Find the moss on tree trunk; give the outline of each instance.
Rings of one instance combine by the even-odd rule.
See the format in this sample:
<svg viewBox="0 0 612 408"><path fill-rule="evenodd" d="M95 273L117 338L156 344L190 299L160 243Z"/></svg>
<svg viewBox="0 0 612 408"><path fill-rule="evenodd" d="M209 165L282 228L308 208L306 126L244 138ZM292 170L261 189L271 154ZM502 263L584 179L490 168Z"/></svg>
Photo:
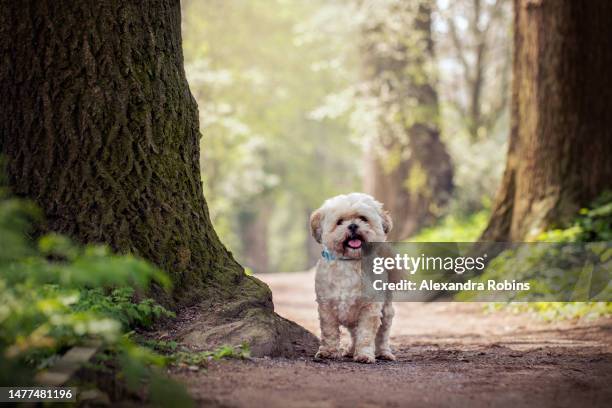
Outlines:
<svg viewBox="0 0 612 408"><path fill-rule="evenodd" d="M219 303L240 305L226 319L240 319L255 310L267 317L265 333L281 330L291 325L272 313L271 293L265 284L247 275L220 241L212 226L202 191L199 163L200 159L198 109L185 78L182 55L180 6L178 0L123 1L117 0L59 2L50 0L15 2L3 0L0 10L0 43L2 59L0 66L0 149L7 159L7 172L11 186L17 194L35 200L46 214L46 229L64 233L82 242L105 242L118 252L132 252L155 263L170 274L175 284L174 296L161 300L181 306L202 302L212 312ZM252 319L249 324L254 327L260 324Z"/></svg>

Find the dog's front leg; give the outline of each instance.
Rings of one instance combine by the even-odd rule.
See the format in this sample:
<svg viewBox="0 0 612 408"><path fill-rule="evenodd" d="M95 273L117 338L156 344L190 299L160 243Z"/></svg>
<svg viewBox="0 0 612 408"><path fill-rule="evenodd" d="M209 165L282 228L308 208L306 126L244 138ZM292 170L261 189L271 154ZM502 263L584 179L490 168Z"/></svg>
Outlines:
<svg viewBox="0 0 612 408"><path fill-rule="evenodd" d="M375 342L376 334L381 324L381 319L380 306L370 305L365 307L360 315L356 329L355 338L354 356L353 357L354 361L365 363L375 363Z"/></svg>
<svg viewBox="0 0 612 408"><path fill-rule="evenodd" d="M340 334L339 323L334 310L333 310L332 306L327 303L319 303L318 308L320 322L321 336L321 342L318 351L315 356L315 358L336 358L340 356L339 346Z"/></svg>

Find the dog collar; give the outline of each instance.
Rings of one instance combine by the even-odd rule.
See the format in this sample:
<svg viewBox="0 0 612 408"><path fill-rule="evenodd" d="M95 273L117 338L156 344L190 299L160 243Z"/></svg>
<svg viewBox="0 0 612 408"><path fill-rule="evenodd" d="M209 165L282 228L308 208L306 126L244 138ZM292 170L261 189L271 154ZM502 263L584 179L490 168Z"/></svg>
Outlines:
<svg viewBox="0 0 612 408"><path fill-rule="evenodd" d="M335 256L324 246L322 251L321 254L324 259L328 261L340 260L343 261L355 261L360 259L351 258L347 257L339 257L339 258Z"/></svg>

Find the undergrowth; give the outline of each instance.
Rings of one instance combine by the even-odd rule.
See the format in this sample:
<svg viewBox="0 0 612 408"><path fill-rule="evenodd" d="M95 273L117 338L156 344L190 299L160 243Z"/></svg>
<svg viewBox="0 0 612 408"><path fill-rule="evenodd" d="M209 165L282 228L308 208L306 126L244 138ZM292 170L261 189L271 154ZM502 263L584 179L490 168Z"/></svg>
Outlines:
<svg viewBox="0 0 612 408"><path fill-rule="evenodd" d="M182 346L176 341L171 341L152 339L140 339L139 343L163 355L167 363L177 366L205 366L210 360L233 359L250 359L250 348L248 344L244 343L236 347L229 345L223 345L212 351L195 351Z"/></svg>
<svg viewBox="0 0 612 408"><path fill-rule="evenodd" d="M422 230L416 235L409 239L410 242L473 242L477 240L485 227L489 216L489 210L484 210L467 216L461 216L449 215L444 218L436 225Z"/></svg>
<svg viewBox="0 0 612 408"><path fill-rule="evenodd" d="M605 192L590 207L581 209L574 220L568 227L552 229L541 234L537 237L536 241L554 243L579 243L608 242L612 241L612 192ZM486 306L487 310L498 310L503 308L516 313L528 312L548 321L567 319L591 319L612 315L612 302L533 302L490 303ZM416 235L410 238L410 242L476 242L485 228L489 215L488 211L484 210L468 216L461 216L449 215L444 218L436 225L422 230ZM500 264L503 260L503 254L499 260L494 260L496 268L491 268L479 277L483 280L500 278L499 274L503 272L503 265L500 269ZM526 271L535 270L536 265L541 266L543 262L549 262L551 258L548 253L540 256L532 256L527 264L523 265ZM465 292L457 295L464 300L468 299L471 295ZM555 259L555 262L563 262L563 259Z"/></svg>
<svg viewBox="0 0 612 408"><path fill-rule="evenodd" d="M117 370L113 375L126 383L128 389L139 392L148 385L147 399L159 406L189 406L191 401L182 386L167 377L162 371L167 359L153 350L138 344L132 339L134 329L148 327L160 317L173 317L173 313L144 295L151 284L155 283L166 290L170 289L170 279L165 273L143 260L131 255L118 255L101 245L79 246L63 235L49 234L36 239L32 238L33 225L42 220L39 210L29 202L10 197L4 189L0 192L0 385L8 386L36 384L36 374L51 366L71 347L86 344L99 344L98 367L112 367ZM113 364L104 363L112 360Z"/></svg>
<svg viewBox="0 0 612 408"><path fill-rule="evenodd" d="M606 243L612 240L612 193L608 192L603 194L588 208L581 209L572 223L566 228L559 228L544 232L537 237L537 241L563 244L572 243L592 243L585 246L592 251L604 250L598 255L604 271L609 271L610 265L610 251L607 244L601 245L595 243ZM531 313L547 321L551 321L567 319L580 319L589 320L612 315L612 302L543 302L533 301L531 302L515 302L507 304L497 303L488 306L489 309L497 309L504 308L516 313L523 312ZM552 254L548 252L526 258L524 268L528 270L536 270L537 268L566 264L563 270L570 264L571 251L562 251ZM485 279L495 279L496 275L503 269L503 264L501 268L489 268L480 278ZM603 289L601 293L608 293L608 297L611 289L609 279L606 279L607 287ZM503 258L503 253L498 258Z"/></svg>

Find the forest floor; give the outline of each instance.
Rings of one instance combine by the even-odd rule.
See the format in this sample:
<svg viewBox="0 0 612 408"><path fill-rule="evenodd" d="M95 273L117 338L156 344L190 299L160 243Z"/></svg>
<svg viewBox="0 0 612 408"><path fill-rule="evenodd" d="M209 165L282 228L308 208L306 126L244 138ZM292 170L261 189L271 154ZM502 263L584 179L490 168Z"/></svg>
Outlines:
<svg viewBox="0 0 612 408"><path fill-rule="evenodd" d="M195 372L176 369L174 376L184 382L201 406L240 407L403 407L408 406L457 407L576 407L609 406L612 396L612 319L601 319L596 321L548 323L530 317L499 311L484 314L482 303L395 303L396 312L391 339L398 360L367 365L355 363L348 359L338 361L301 359L265 358L212 361L207 369ZM319 335L316 304L314 300L314 272L260 275L272 289L276 311Z"/></svg>

